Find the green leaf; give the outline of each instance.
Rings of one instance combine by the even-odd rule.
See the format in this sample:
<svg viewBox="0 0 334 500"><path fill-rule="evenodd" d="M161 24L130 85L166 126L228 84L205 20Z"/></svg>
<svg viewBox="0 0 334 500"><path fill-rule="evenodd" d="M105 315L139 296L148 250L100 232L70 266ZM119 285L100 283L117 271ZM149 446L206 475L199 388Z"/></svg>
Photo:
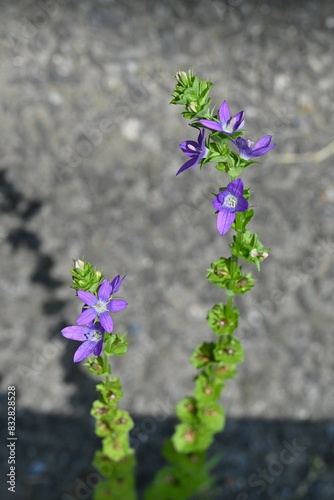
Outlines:
<svg viewBox="0 0 334 500"><path fill-rule="evenodd" d="M89 291L95 294L98 288L104 279L102 271L97 270L90 262L86 262L82 259L78 259L73 261L74 265L73 269L70 271L73 277L73 284L72 288L78 290Z"/></svg>
<svg viewBox="0 0 334 500"><path fill-rule="evenodd" d="M128 434L129 431L134 427L134 423L131 417L127 411L119 409L117 409L117 410L113 417L111 421L111 425L113 429L114 429L116 433L120 433L120 432Z"/></svg>
<svg viewBox="0 0 334 500"><path fill-rule="evenodd" d="M229 174L231 178L231 180L233 180L241 176L246 169L252 164L256 162L249 160L244 160L237 154L233 152L232 151L231 156L233 160L230 165L229 170ZM241 135L240 132L239 135Z"/></svg>
<svg viewBox="0 0 334 500"><path fill-rule="evenodd" d="M184 500L190 498L207 498L206 493L213 484L215 479L210 475L210 471L214 465L213 461L207 461L205 452L178 453L170 439L165 443L163 455L173 465L164 467L155 477L152 485L145 491L144 500Z"/></svg>
<svg viewBox="0 0 334 500"><path fill-rule="evenodd" d="M213 433L208 430L201 427L195 424L186 423L182 423L177 425L174 435L172 437L172 441L175 448L178 452L183 453L188 453L202 451L206 450L212 442L213 438Z"/></svg>
<svg viewBox="0 0 334 500"><path fill-rule="evenodd" d="M90 413L95 419L100 420L108 420L112 419L116 412L115 408L111 407L104 402L100 400L93 401L93 405Z"/></svg>
<svg viewBox="0 0 334 500"><path fill-rule="evenodd" d="M231 281L235 281L241 277L241 269L237 262L235 258L231 257L227 258L223 257L218 260L212 263L210 268L207 273L207 278L213 283L223 288L227 288L229 289Z"/></svg>
<svg viewBox="0 0 334 500"><path fill-rule="evenodd" d="M236 216L235 221L232 226L232 228L241 233L245 232L246 228L246 227L254 215L254 210L252 209L247 209L246 211L242 212L236 212Z"/></svg>
<svg viewBox="0 0 334 500"><path fill-rule="evenodd" d="M237 281L232 284L231 285L230 290L237 294L243 294L245 293L254 287L255 281L255 280L250 273L241 276Z"/></svg>
<svg viewBox="0 0 334 500"><path fill-rule="evenodd" d="M182 113L184 117L190 119L197 118L197 119L205 117L209 114L209 107L211 100L208 96L212 83L193 75L189 70L188 74L182 71L179 71L176 76L177 83L173 92L171 103L174 104L180 104L185 106L185 111Z"/></svg>
<svg viewBox="0 0 334 500"><path fill-rule="evenodd" d="M243 348L240 341L232 336L226 337L221 337L216 346L214 352L216 360L228 364L237 364L243 361L244 357L244 353Z"/></svg>
<svg viewBox="0 0 334 500"><path fill-rule="evenodd" d="M108 356L116 355L117 356L123 356L125 355L127 351L127 347L130 341L131 340L125 340L126 333L122 334L124 335L114 334L106 334L106 341L104 347L104 353Z"/></svg>
<svg viewBox="0 0 334 500"><path fill-rule="evenodd" d="M108 405L116 405L123 396L122 386L120 380L116 377L109 377L105 382L101 382L95 387L101 394L101 399Z"/></svg>
<svg viewBox="0 0 334 500"><path fill-rule="evenodd" d="M87 368L89 372L95 375L100 376L105 376L110 374L111 373L111 369L107 359L106 356L102 355L94 358L88 358L88 360L84 363L83 363Z"/></svg>
<svg viewBox="0 0 334 500"><path fill-rule="evenodd" d="M193 496L201 487L207 483L206 478L203 478L203 471L201 474L193 475L191 471L179 469L174 466L166 466L157 473L154 479L154 481L145 492L144 497L145 500L184 500L190 498L195 498Z"/></svg>
<svg viewBox="0 0 334 500"><path fill-rule="evenodd" d="M108 420L104 420L100 418L96 420L95 425L95 433L98 437L105 438L106 438L111 435L112 431L112 428Z"/></svg>
<svg viewBox="0 0 334 500"><path fill-rule="evenodd" d="M211 365L206 369L204 373L205 373L209 376L213 377L215 379L219 379L222 381L232 378L237 374L237 370L234 364L227 364L222 362L218 362L216 363Z"/></svg>
<svg viewBox="0 0 334 500"><path fill-rule="evenodd" d="M225 414L223 410L219 404L213 402L202 406L198 407L198 415L202 425L206 428L208 428L213 432L219 432L223 429L225 422Z"/></svg>
<svg viewBox="0 0 334 500"><path fill-rule="evenodd" d="M208 312L207 320L210 327L217 335L224 335L231 334L237 328L238 324L239 312L237 308L229 305L228 304L218 303Z"/></svg>
<svg viewBox="0 0 334 500"><path fill-rule="evenodd" d="M116 435L110 433L102 442L102 452L108 457L117 462L121 460L131 453L132 451L129 445L129 439L127 433L120 433Z"/></svg>
<svg viewBox="0 0 334 500"><path fill-rule="evenodd" d="M180 454L175 448L171 439L169 439L164 443L163 450L163 455L169 462L174 464L177 468L185 470L190 469L194 470L195 469L201 470L206 464L206 453L202 452L187 454Z"/></svg>
<svg viewBox="0 0 334 500"><path fill-rule="evenodd" d="M255 282L251 274L242 275L242 267L238 265L237 260L234 256L227 258L221 258L213 263L207 273L207 279L221 288L224 288L234 293L239 294L245 293L253 287Z"/></svg>
<svg viewBox="0 0 334 500"><path fill-rule="evenodd" d="M196 347L190 359L190 361L194 367L198 369L203 367L207 365L214 360L213 350L215 346L214 342L208 343L209 342L204 342Z"/></svg>
<svg viewBox="0 0 334 500"><path fill-rule="evenodd" d="M119 500L136 500L137 498L135 491L135 469L136 461L131 449L130 453L121 460L117 462L112 460L100 451L96 452L94 458L93 465L107 480L100 483L94 488L93 495L94 500L104 500L108 499Z"/></svg>
<svg viewBox="0 0 334 500"><path fill-rule="evenodd" d="M210 376L205 372L198 375L195 380L195 387L194 394L197 400L200 405L204 403L215 401L219 399L224 383L222 379L216 378Z"/></svg>
<svg viewBox="0 0 334 500"><path fill-rule="evenodd" d="M93 492L93 500L105 500L109 499L116 500L137 500L137 495L135 489L134 481L131 482L125 477L117 480L113 478L103 481L95 486Z"/></svg>
<svg viewBox="0 0 334 500"><path fill-rule="evenodd" d="M245 231L245 232L233 237L233 243L230 245L232 250L232 254L245 260L253 264L257 267L258 271L260 270L260 264L264 259L268 257L270 249L263 246L259 239L258 235L254 234L249 231Z"/></svg>
<svg viewBox="0 0 334 500"><path fill-rule="evenodd" d="M95 402L93 407L92 414L96 419L96 434L100 437L109 438L111 435L115 437L120 436L124 434L128 435L129 430L134 427L134 423L129 414L125 410L121 410L114 408L104 406L104 408ZM100 407L103 408L103 413L98 413Z"/></svg>
<svg viewBox="0 0 334 500"><path fill-rule="evenodd" d="M176 414L179 418L180 420L188 422L192 422L196 423L198 421L197 416L197 412L196 399L192 397L186 397L179 402L176 407Z"/></svg>

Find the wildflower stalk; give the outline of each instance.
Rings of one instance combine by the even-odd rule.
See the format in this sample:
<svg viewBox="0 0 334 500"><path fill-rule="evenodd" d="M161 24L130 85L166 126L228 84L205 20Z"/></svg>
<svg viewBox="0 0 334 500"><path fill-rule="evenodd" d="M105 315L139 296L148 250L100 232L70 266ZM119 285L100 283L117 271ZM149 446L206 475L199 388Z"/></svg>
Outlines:
<svg viewBox="0 0 334 500"><path fill-rule="evenodd" d="M130 447L129 438L129 431L133 428L134 424L128 412L120 409L118 404L123 394L121 383L118 377L111 376L109 357L113 355L122 355L126 353L126 342L122 336L117 336L115 346L111 345L105 347L101 356L84 364L93 375L104 375L103 379L98 383L96 388L100 395L98 399L93 403L91 414L96 420L95 427L97 436L102 437L102 444L101 449L95 452L93 464L105 479L94 489L94 500L106 500L112 498L116 500L122 500L126 498L130 500L136 500L135 487L135 459L134 450Z"/></svg>
<svg viewBox="0 0 334 500"><path fill-rule="evenodd" d="M93 403L91 414L94 418L96 435L102 439L101 448L94 455L93 464L105 479L94 488L94 500L106 500L112 498L116 500L136 500L135 487L135 459L134 450L130 447L129 432L135 425L128 412L119 408L119 403L123 395L121 383L118 377L111 375L110 356L122 356L126 354L128 343L125 333L121 335L113 332L113 321L110 313L120 311L128 305L123 299L114 298L114 294L118 292L124 278L117 276L110 282L104 278L102 272L96 269L89 263L82 260L76 260L71 271L73 278L73 287L77 292L78 297L85 303L83 310L77 319L76 325L63 328L62 333L65 337L83 342L74 355L74 361L78 362L92 354L84 364L90 373L100 378L96 388L99 393L98 399Z"/></svg>
<svg viewBox="0 0 334 500"><path fill-rule="evenodd" d="M245 189L240 177L251 164L255 163L254 159L271 150L275 145L271 143L271 136L264 136L255 146L250 141L246 142L241 136L244 123L244 111L231 116L227 101L222 103L217 114L210 108L211 104L209 93L213 83L195 76L190 69L188 73L181 71L175 76L177 81L171 103L184 105L183 117L192 120L191 125L199 130L198 141L186 141L180 144L181 149L190 159L178 170L177 175L199 164L201 168L212 162L216 163L216 169L229 177L228 185L221 187L211 203L217 212L217 228L220 235L224 235L232 228L235 232L230 246L232 254L228 257L222 257L212 263L207 272L207 279L212 283L226 292L226 300L215 304L207 316L208 325L218 339L203 342L196 347L190 359L191 364L199 371L194 379L195 385L193 394L182 399L176 406L176 412L180 422L176 427L170 441L166 444L164 453L170 464L160 471L146 493L145 500L159 499L164 500L171 498L183 500L213 487L214 479L209 476L212 464L205 462L206 453L213 440L215 434L223 430L225 423L225 413L219 402L222 391L228 379L233 378L237 372L236 365L243 361L244 353L241 342L234 334L238 326L239 312L234 303L235 297L249 291L254 285L255 281L251 273L244 271L238 260L255 265L259 272L261 263L268 255L270 249L264 248L257 235L248 230L248 225L254 214L253 208L248 207L252 192L249 188ZM208 138L203 127L208 129ZM234 152L233 147L239 150Z"/></svg>

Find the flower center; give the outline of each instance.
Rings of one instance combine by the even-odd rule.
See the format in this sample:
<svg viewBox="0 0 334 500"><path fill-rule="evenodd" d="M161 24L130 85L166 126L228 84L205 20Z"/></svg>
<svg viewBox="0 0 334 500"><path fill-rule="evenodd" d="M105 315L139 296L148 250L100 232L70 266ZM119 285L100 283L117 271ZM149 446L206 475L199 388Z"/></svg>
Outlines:
<svg viewBox="0 0 334 500"><path fill-rule="evenodd" d="M237 198L234 196L230 194L225 198L223 205L228 208L235 208L237 204Z"/></svg>
<svg viewBox="0 0 334 500"><path fill-rule="evenodd" d="M106 303L102 301L99 300L94 307L97 313L100 314L106 311L107 311Z"/></svg>
<svg viewBox="0 0 334 500"><path fill-rule="evenodd" d="M234 129L234 122L233 124L232 119L230 119L226 124L224 128L225 131L231 133L233 133Z"/></svg>
<svg viewBox="0 0 334 500"><path fill-rule="evenodd" d="M90 340L96 342L98 342L102 337L102 333L97 330L95 330L90 333Z"/></svg>

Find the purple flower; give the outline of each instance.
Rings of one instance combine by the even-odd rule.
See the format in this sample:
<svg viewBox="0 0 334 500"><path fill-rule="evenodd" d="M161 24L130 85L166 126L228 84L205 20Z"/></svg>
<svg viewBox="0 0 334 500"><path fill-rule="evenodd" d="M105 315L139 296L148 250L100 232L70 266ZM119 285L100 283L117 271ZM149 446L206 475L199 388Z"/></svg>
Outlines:
<svg viewBox="0 0 334 500"><path fill-rule="evenodd" d="M205 131L200 129L197 141L186 141L181 143L180 146L181 150L188 156L191 158L181 166L176 175L178 175L186 169L195 167L206 155L208 151L205 145L204 134L205 136Z"/></svg>
<svg viewBox="0 0 334 500"><path fill-rule="evenodd" d="M126 301L119 299L112 299L112 294L119 290L122 281L119 276L116 276L111 283L105 279L99 288L97 296L90 292L78 290L78 297L89 307L84 309L77 319L76 323L79 325L86 325L92 323L97 317L105 331L111 333L113 330L113 320L109 313L112 312L117 312L122 310L128 306Z"/></svg>
<svg viewBox="0 0 334 500"><path fill-rule="evenodd" d="M92 353L96 356L99 356L102 350L104 337L104 331L100 324L96 324L90 323L90 324L82 326L75 325L64 328L61 332L63 336L69 339L79 341L83 341L83 343L76 351L74 355L74 362L78 362L81 361Z"/></svg>
<svg viewBox="0 0 334 500"><path fill-rule="evenodd" d="M252 159L252 158L264 155L276 146L276 144L270 144L272 137L271 135L266 135L255 144L249 140L246 142L243 138L239 137L232 141L238 148L240 157L246 160Z"/></svg>
<svg viewBox="0 0 334 500"><path fill-rule="evenodd" d="M120 275L117 275L110 283L112 288L111 293L111 295L117 293L120 289L121 285L123 281L126 277L128 275L126 275L122 278L120 278Z"/></svg>
<svg viewBox="0 0 334 500"><path fill-rule="evenodd" d="M219 121L209 120L203 119L199 121L201 124L212 130L216 130L225 133L223 134L231 135L236 132L240 130L244 125L244 112L242 111L231 117L229 107L226 99L221 105L219 109Z"/></svg>
<svg viewBox="0 0 334 500"><path fill-rule="evenodd" d="M235 212L244 212L248 207L248 202L243 196L243 181L240 179L236 179L228 184L226 189L219 192L218 196L214 199L212 203L214 207L218 212L217 225L218 232L222 235L226 234L230 228L235 219Z"/></svg>

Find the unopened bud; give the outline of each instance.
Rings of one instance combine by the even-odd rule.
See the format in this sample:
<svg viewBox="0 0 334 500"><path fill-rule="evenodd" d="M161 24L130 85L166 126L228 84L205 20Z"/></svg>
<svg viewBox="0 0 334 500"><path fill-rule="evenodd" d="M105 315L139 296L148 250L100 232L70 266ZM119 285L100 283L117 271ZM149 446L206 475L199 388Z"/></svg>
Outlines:
<svg viewBox="0 0 334 500"><path fill-rule="evenodd" d="M198 110L197 104L195 102L191 102L188 106L188 110L189 110L196 113Z"/></svg>
<svg viewBox="0 0 334 500"><path fill-rule="evenodd" d="M251 250L250 255L253 258L260 257L264 259L266 259L267 258L269 254L266 252L260 252L255 248Z"/></svg>
<svg viewBox="0 0 334 500"><path fill-rule="evenodd" d="M83 260L79 259L78 259L74 261L74 268L77 269L84 269L84 264L85 264Z"/></svg>
<svg viewBox="0 0 334 500"><path fill-rule="evenodd" d="M178 81L178 82L183 84L184 86L187 82L187 74L183 71L178 71L176 74L176 78Z"/></svg>

